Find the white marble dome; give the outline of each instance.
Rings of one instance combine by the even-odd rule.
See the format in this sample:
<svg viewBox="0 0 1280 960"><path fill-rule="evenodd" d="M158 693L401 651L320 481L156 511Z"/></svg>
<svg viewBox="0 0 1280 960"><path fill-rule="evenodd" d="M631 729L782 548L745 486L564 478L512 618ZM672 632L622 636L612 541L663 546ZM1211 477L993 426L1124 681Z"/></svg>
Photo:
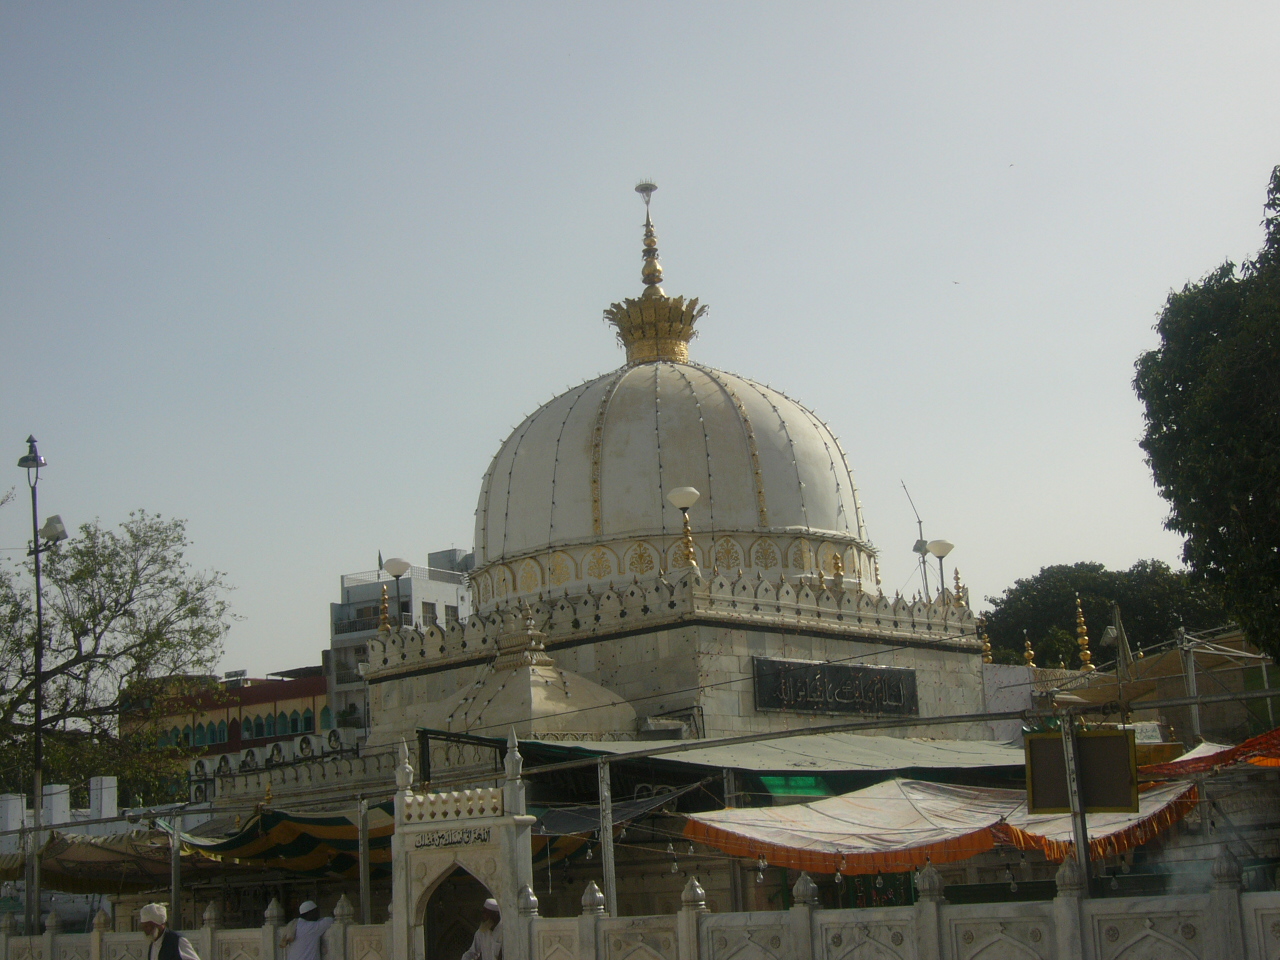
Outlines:
<svg viewBox="0 0 1280 960"><path fill-rule="evenodd" d="M563 393L527 417L501 446L484 478L477 507L475 541L477 571L531 557L539 566L522 579L518 563L506 578L507 591L495 584L492 595L539 593L543 587L615 579L623 574L650 572L623 561L630 544L651 541L655 560L665 556L681 532L681 514L665 499L673 488L693 485L702 495L689 513L696 540L717 544L727 535L736 535L741 568L770 567L752 562L753 535L773 534L780 555L797 535L811 539L809 567L823 539L855 547L842 564L854 577L871 573L869 544L853 475L836 435L810 410L781 392L743 377L691 363L660 361L629 365ZM604 576L589 576L582 547L609 544ZM565 552L571 574L556 578L550 560L554 553ZM701 566L708 570L717 565L705 549Z"/></svg>
<svg viewBox="0 0 1280 960"><path fill-rule="evenodd" d="M627 350L627 365L558 396L527 417L502 445L484 476L476 512L474 588L480 609L509 598L619 583L683 565L681 514L666 498L671 489L692 485L702 496L689 511L697 559L702 570L756 570L771 577L846 576L874 587L876 571L852 473L837 438L815 413L779 391L749 379L688 361L688 344L705 306L663 293L652 225L646 222L644 295L612 305L605 313Z"/></svg>

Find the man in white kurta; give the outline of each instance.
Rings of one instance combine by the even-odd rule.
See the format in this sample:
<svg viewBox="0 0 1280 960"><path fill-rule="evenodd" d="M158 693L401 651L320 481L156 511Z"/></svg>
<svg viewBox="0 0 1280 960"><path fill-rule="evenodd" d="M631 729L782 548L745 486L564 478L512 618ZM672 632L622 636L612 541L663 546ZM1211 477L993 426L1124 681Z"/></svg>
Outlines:
<svg viewBox="0 0 1280 960"><path fill-rule="evenodd" d="M471 947L462 955L461 960L502 960L502 935L500 923L500 915L497 902L491 898L484 902L480 926L475 935Z"/></svg>

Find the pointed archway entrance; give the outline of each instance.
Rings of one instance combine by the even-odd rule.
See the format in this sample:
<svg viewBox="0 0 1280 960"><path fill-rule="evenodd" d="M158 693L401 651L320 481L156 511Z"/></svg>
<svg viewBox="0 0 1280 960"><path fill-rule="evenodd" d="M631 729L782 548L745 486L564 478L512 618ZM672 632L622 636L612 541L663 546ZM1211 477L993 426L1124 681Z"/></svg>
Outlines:
<svg viewBox="0 0 1280 960"><path fill-rule="evenodd" d="M422 919L425 941L425 960L457 960L470 946L481 919L483 901L493 895L487 888L463 868L459 867L439 882L427 901Z"/></svg>

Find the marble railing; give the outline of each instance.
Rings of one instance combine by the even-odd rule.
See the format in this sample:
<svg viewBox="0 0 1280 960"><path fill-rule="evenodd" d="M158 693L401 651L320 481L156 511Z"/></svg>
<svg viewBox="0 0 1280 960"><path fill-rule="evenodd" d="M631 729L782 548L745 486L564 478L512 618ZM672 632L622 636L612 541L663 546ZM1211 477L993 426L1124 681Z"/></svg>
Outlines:
<svg viewBox="0 0 1280 960"><path fill-rule="evenodd" d="M12 915L8 915L0 929L0 960L146 960L149 942L141 932L113 932L111 917L101 909L94 919L92 932L86 933L62 932L56 912L46 916L44 932L38 936L18 936L13 931ZM200 957L221 960L284 960L288 952L279 944L286 926L282 908L275 899L264 912L264 926L244 929L223 929L220 925L221 912L217 902L210 902L200 928L182 931ZM392 960L390 947L392 940L389 923L360 925L354 923L354 908L344 895L333 910L335 922L326 935L324 953L326 960Z"/></svg>

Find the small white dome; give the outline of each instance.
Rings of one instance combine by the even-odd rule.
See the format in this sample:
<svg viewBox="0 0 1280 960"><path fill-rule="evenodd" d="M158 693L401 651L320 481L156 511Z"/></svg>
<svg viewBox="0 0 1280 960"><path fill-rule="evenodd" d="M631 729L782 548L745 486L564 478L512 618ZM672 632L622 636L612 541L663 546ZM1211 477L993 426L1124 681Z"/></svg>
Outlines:
<svg viewBox="0 0 1280 960"><path fill-rule="evenodd" d="M485 476L477 508L475 543L477 568L570 545L679 535L681 515L666 499L672 488L694 486L702 495L689 514L696 534L768 532L811 533L868 543L853 477L837 438L813 412L778 391L748 379L697 364L663 361L629 365L564 393L530 415L502 445Z"/></svg>

